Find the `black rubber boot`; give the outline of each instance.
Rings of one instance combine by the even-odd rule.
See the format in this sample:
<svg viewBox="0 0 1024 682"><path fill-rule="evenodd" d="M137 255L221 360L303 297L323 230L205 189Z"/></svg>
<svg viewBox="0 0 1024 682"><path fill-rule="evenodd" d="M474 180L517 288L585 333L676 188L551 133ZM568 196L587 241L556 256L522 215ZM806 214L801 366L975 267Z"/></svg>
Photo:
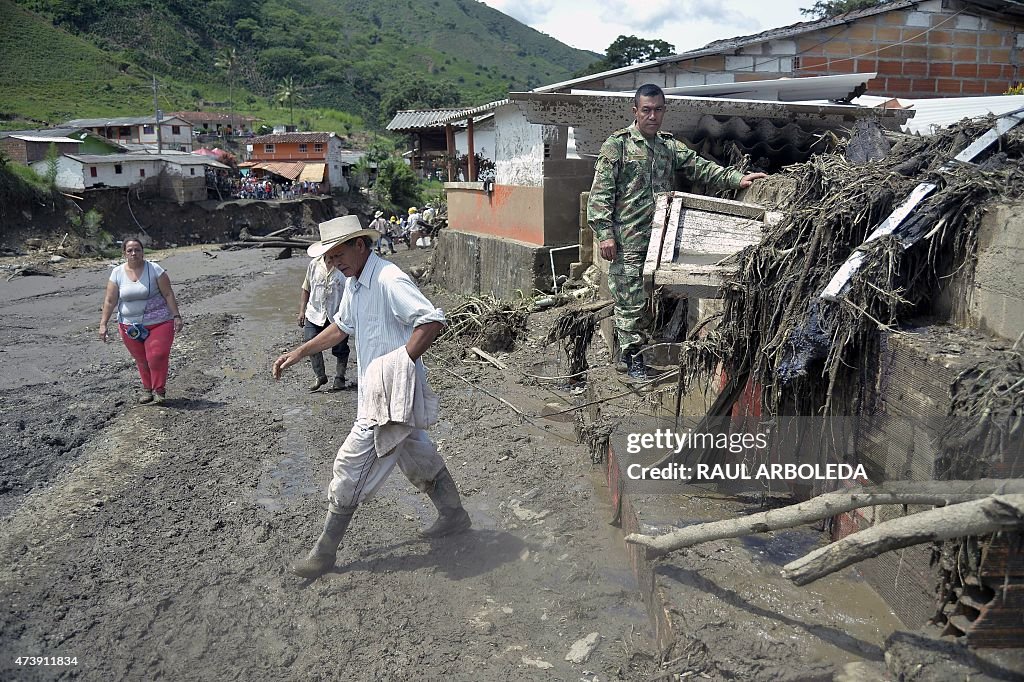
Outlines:
<svg viewBox="0 0 1024 682"><path fill-rule="evenodd" d="M333 392L341 391L346 388L346 378L345 367L341 367L339 372L334 376L332 387L330 390Z"/></svg>
<svg viewBox="0 0 1024 682"><path fill-rule="evenodd" d="M331 570L335 565L337 550L350 523L356 507L341 507L338 511L328 510L323 531L313 548L306 557L291 566L291 570L294 574L307 579L313 579Z"/></svg>
<svg viewBox="0 0 1024 682"><path fill-rule="evenodd" d="M622 353L619 360L615 365L615 369L618 373L622 373L624 374L628 372L632 361L632 355L628 353Z"/></svg>
<svg viewBox="0 0 1024 682"><path fill-rule="evenodd" d="M419 536L427 538L436 538L464 532L471 527L471 519L462 505L458 490L447 468L443 467L434 479L432 487L427 494L438 511L439 515L436 521L429 527L419 531Z"/></svg>
<svg viewBox="0 0 1024 682"><path fill-rule="evenodd" d="M643 357L642 353L638 353L632 356L627 374L628 378L633 381L646 381L650 378L648 374L648 370Z"/></svg>

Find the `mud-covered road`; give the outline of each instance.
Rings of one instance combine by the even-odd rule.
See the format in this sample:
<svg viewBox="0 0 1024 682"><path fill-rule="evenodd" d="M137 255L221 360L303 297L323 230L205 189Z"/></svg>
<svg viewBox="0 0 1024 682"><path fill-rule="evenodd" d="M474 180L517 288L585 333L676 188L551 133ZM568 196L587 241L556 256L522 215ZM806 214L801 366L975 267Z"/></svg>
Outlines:
<svg viewBox="0 0 1024 682"><path fill-rule="evenodd" d="M101 298L110 263L95 262L55 277L20 277L0 285L0 425L0 679L175 680L445 679L630 679L632 665L647 655L648 621L586 449L574 442L571 421L523 425L508 408L437 367L442 366L495 392L517 391L516 403L538 414L545 404L544 392L516 384L490 365L463 363L458 349L442 346L430 352L431 382L442 397L442 421L434 431L475 522L470 534L431 542L418 540L414 529L433 518L433 507L396 471L379 495L358 511L334 572L308 584L286 572L288 562L306 552L321 528L331 461L353 420L356 391L308 393L309 366L296 367L277 383L269 375L271 359L300 340L294 321L305 257L274 261L272 251L211 251L215 259L197 249L155 254L173 281L187 325L173 346L167 403L161 407L135 405L137 374L126 350L116 341L105 345L95 338ZM601 639L586 664L564 660L574 642L596 631ZM405 267L422 254L403 252L395 260ZM526 347L521 352L535 360L543 349Z"/></svg>

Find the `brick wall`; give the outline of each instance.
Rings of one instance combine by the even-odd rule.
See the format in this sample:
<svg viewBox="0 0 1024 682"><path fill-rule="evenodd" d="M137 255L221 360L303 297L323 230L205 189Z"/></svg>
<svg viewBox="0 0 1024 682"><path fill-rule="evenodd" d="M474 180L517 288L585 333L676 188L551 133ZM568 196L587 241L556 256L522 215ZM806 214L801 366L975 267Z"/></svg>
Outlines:
<svg viewBox="0 0 1024 682"><path fill-rule="evenodd" d="M1024 41L1024 19L1014 21L1010 16L1000 20L976 14L976 10L954 0L926 0L918 5L862 17L849 23L812 31L790 38L751 44L735 50L662 65L645 70L621 74L574 87L630 90L646 83L674 87L795 77L877 72L878 76L867 84L869 94L897 97L945 97L1001 94L1024 79L1020 66Z"/></svg>
<svg viewBox="0 0 1024 682"><path fill-rule="evenodd" d="M27 142L9 137L0 139L0 151L3 151L12 161L24 164L28 164L27 151Z"/></svg>
<svg viewBox="0 0 1024 682"><path fill-rule="evenodd" d="M868 92L879 95L917 97L988 95L1001 94L1020 78L1018 34L1024 39L1024 24L1015 25L971 14L956 3L924 2L915 9L897 10L863 18L849 26L841 26L800 36L796 41L799 55L794 57L794 76L812 76L875 71L879 76L868 84Z"/></svg>

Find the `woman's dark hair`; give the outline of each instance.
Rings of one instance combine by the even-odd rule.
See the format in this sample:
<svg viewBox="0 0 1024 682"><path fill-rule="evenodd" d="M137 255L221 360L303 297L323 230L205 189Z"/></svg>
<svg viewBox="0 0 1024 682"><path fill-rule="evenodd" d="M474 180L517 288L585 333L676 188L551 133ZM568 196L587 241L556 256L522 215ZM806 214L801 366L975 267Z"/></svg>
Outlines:
<svg viewBox="0 0 1024 682"><path fill-rule="evenodd" d="M139 238L135 237L128 236L123 238L122 241L123 246L123 250L126 250L129 242L135 242L139 244L140 248L145 249L144 245Z"/></svg>

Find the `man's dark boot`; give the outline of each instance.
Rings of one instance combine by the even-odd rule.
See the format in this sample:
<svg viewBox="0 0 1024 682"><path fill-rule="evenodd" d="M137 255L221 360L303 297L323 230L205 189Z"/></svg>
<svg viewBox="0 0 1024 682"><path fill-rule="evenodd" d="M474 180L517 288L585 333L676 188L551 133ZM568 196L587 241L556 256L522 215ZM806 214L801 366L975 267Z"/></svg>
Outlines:
<svg viewBox="0 0 1024 682"><path fill-rule="evenodd" d="M419 536L427 538L435 538L463 532L469 529L471 525L471 519L462 505L458 490L447 468L443 467L434 479L432 488L427 493L439 514L438 519L429 527L419 531Z"/></svg>
<svg viewBox="0 0 1024 682"><path fill-rule="evenodd" d="M347 529L355 511L356 507L341 507L336 510L328 509L324 529L313 548L306 557L291 566L291 570L294 574L307 579L313 579L331 570L335 565L337 550Z"/></svg>
<svg viewBox="0 0 1024 682"><path fill-rule="evenodd" d="M333 392L341 391L345 389L346 382L345 367L341 366L339 369L334 378L331 390Z"/></svg>
<svg viewBox="0 0 1024 682"><path fill-rule="evenodd" d="M632 361L632 354L626 353L622 353L619 360L614 367L616 371L624 374L628 372Z"/></svg>
<svg viewBox="0 0 1024 682"><path fill-rule="evenodd" d="M647 367L644 361L642 353L638 353L632 356L627 375L631 381L646 381L649 379Z"/></svg>

